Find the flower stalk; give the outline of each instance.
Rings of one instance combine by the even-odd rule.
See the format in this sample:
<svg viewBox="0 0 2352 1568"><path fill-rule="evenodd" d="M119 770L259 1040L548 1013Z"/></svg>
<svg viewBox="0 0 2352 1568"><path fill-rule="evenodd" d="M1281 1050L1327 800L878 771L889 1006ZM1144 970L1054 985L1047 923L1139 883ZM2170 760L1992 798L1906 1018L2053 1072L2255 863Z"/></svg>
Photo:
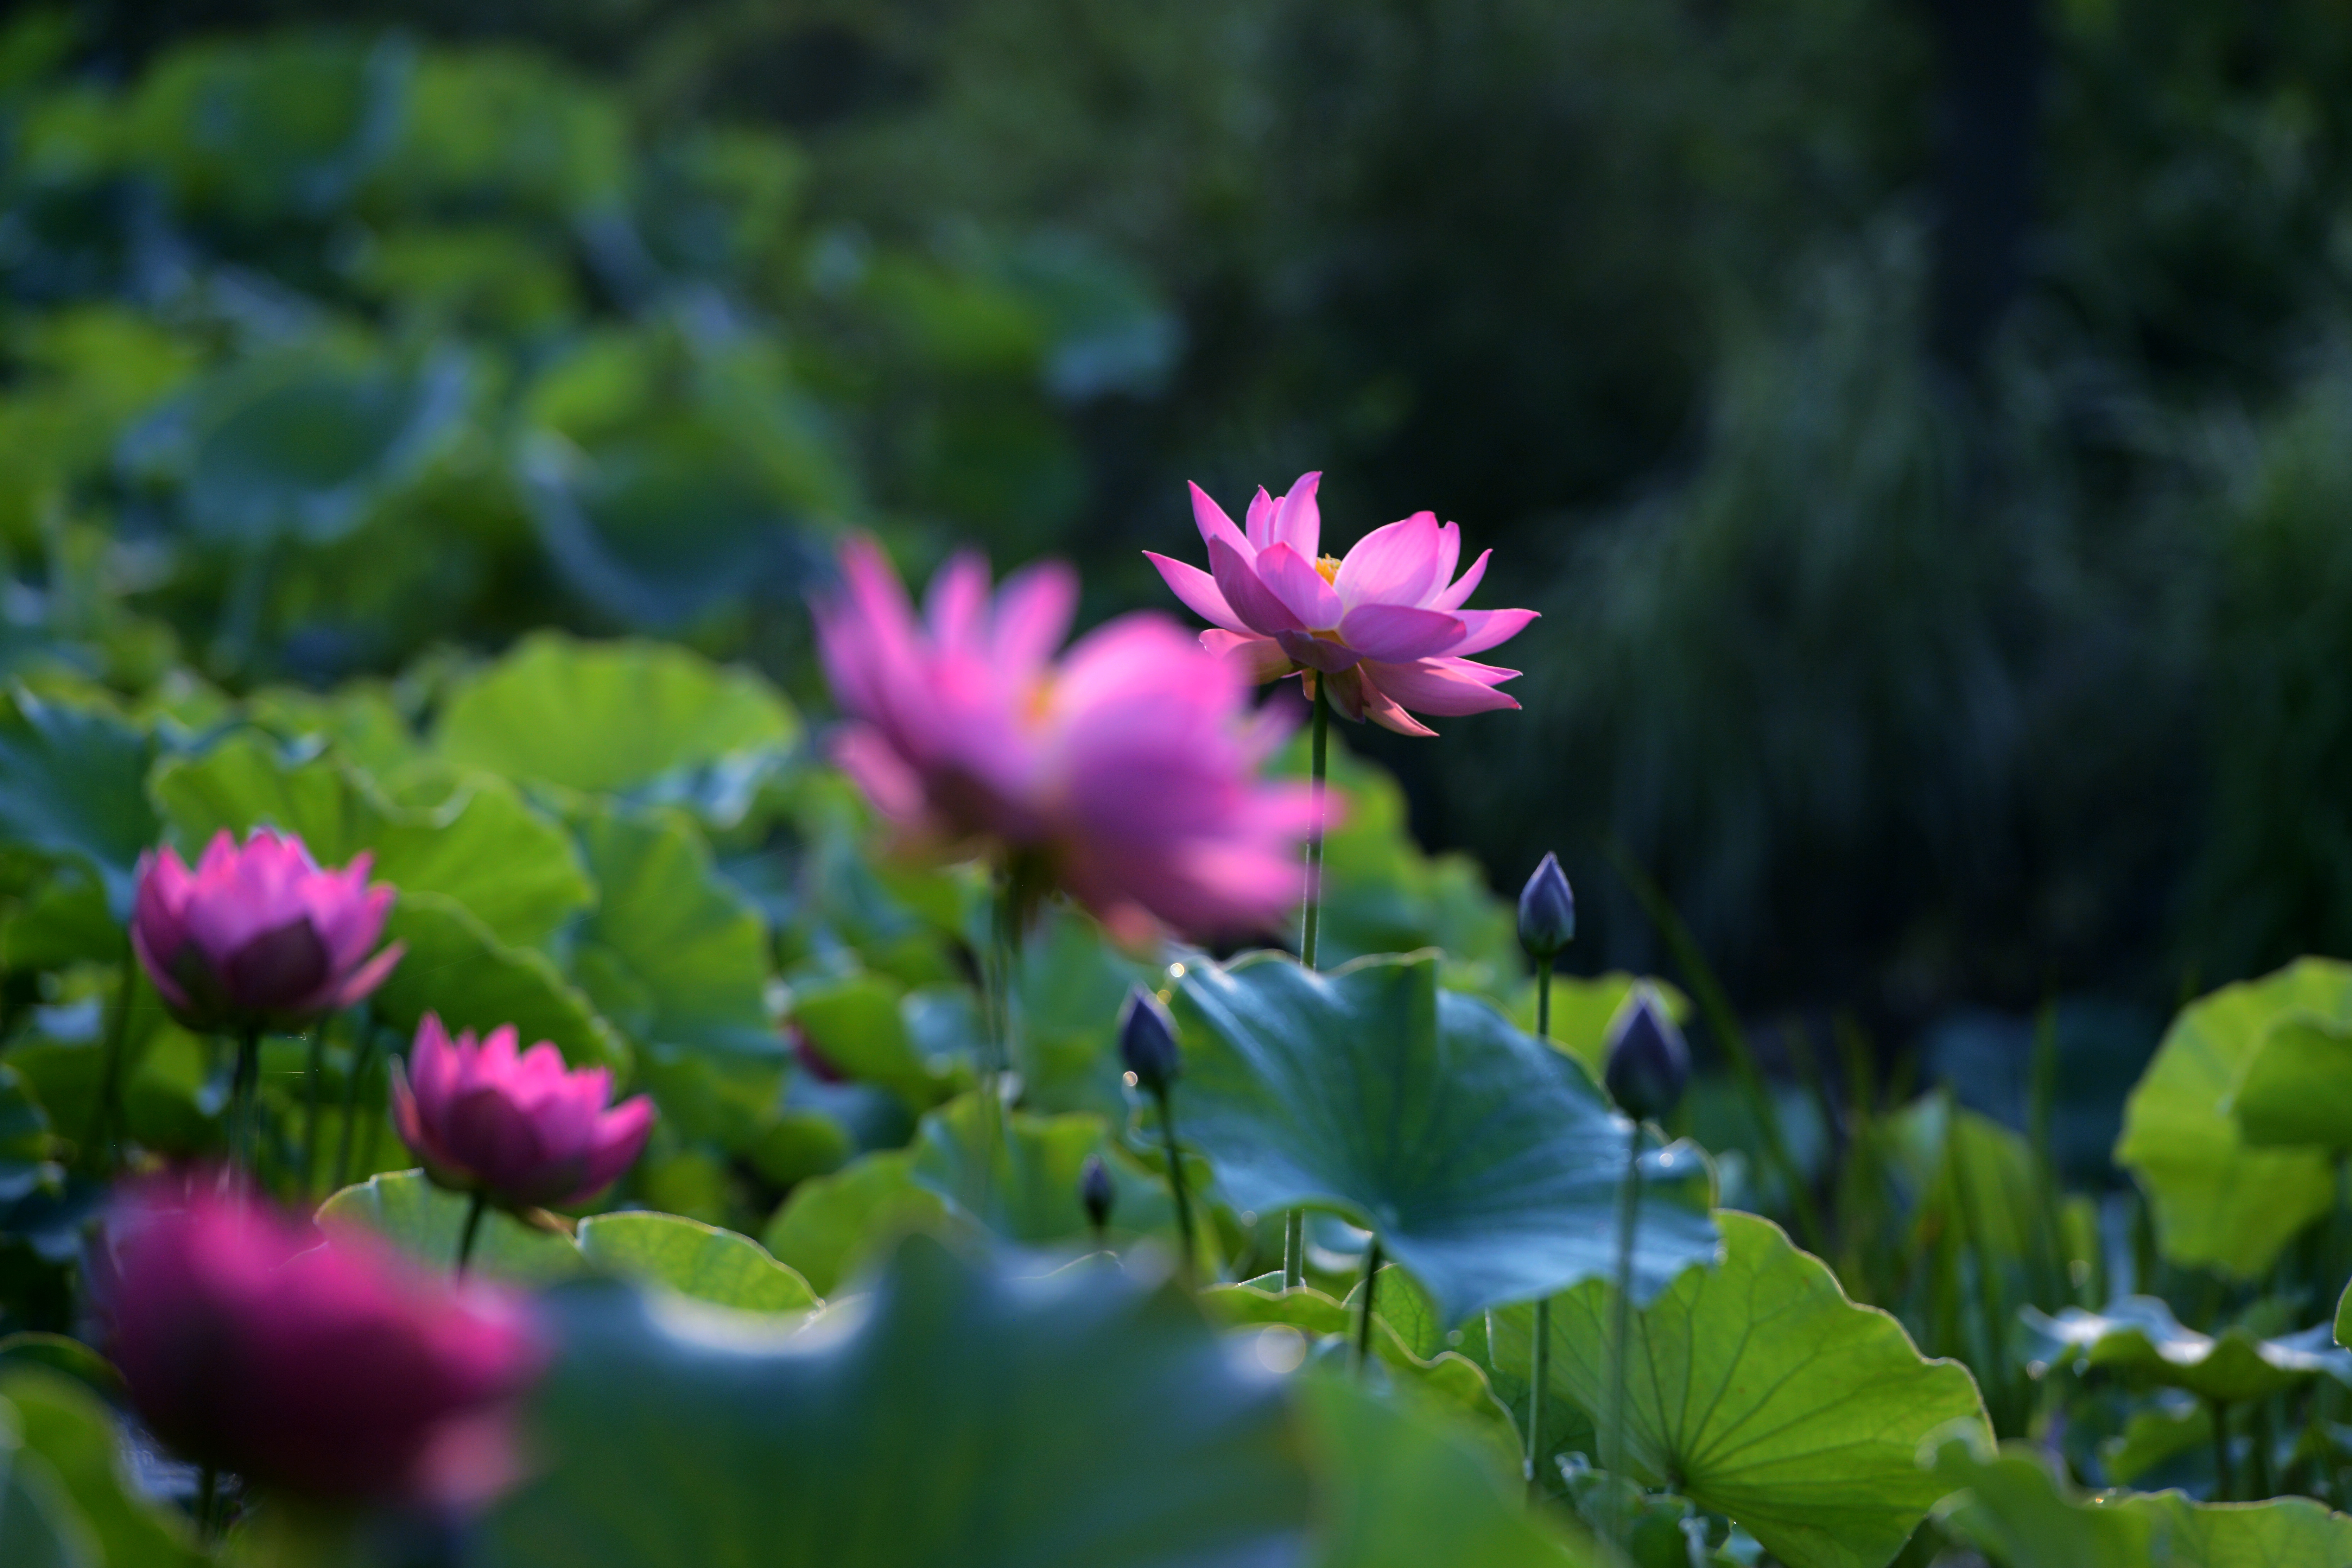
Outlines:
<svg viewBox="0 0 2352 1568"><path fill-rule="evenodd" d="M134 957L126 950L105 1043L100 1081L88 1142L89 1155L108 1167L113 1164L110 1141L116 1129L121 1126L121 1068L138 971Z"/></svg>
<svg viewBox="0 0 2352 1568"><path fill-rule="evenodd" d="M466 1277L480 1225L488 1205L488 1194L478 1189L470 1196L467 1212L461 1232L453 1271L455 1278L461 1279Z"/></svg>
<svg viewBox="0 0 2352 1568"><path fill-rule="evenodd" d="M1363 1375L1370 1355L1372 1329L1376 1310L1376 1292L1379 1275L1383 1261L1382 1250L1377 1236L1368 1239L1361 1282L1361 1298L1353 1351L1353 1367L1359 1376Z"/></svg>
<svg viewBox="0 0 2352 1568"><path fill-rule="evenodd" d="M1618 1205L1609 1373L1603 1434L1604 1466L1612 1477L1633 1485L1626 1462L1627 1376L1632 1328L1633 1280L1639 1214L1642 1127L1637 1121L1631 1127ZM1612 1488L1610 1539L1613 1544L1623 1545L1627 1523L1622 1513L1622 1489Z"/></svg>

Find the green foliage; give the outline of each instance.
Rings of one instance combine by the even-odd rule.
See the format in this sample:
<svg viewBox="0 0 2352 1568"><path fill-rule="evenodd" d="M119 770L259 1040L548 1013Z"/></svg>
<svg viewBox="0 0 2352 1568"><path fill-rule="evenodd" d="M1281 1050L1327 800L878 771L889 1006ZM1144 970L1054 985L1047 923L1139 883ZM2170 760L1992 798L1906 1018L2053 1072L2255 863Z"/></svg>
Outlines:
<svg viewBox="0 0 2352 1568"><path fill-rule="evenodd" d="M2182 1010L2127 1103L2125 1128L2114 1156L2148 1192L2163 1250L2175 1262L2210 1266L2243 1279L2262 1273L2292 1237L2334 1202L2334 1181L2326 1154L2316 1150L2250 1148L2227 1106L2242 1073L2277 1021L2299 1014L2328 1020L2352 1018L2352 968L2314 958L2257 981L2228 986Z"/></svg>
<svg viewBox="0 0 2352 1568"><path fill-rule="evenodd" d="M331 1195L319 1209L319 1222L325 1229L350 1226L388 1242L417 1262L436 1270L453 1268L468 1206L467 1198L434 1184L420 1170L379 1174ZM583 1271L580 1250L562 1235L533 1226L495 1210L483 1215L468 1268L487 1277L535 1284L565 1279Z"/></svg>
<svg viewBox="0 0 2352 1568"><path fill-rule="evenodd" d="M120 1568L182 1568L200 1561L184 1526L133 1489L124 1473L120 1433L109 1407L90 1389L45 1368L14 1363L0 1373L0 1410L13 1416L16 1447L10 1467L24 1467L16 1495L45 1513L58 1539L88 1552L86 1556L65 1555L59 1561ZM0 1542L24 1521L0 1519ZM38 1556L8 1557L9 1563L39 1562Z"/></svg>
<svg viewBox="0 0 2352 1568"><path fill-rule="evenodd" d="M814 1289L825 1296L835 1295L899 1237L909 1231L940 1228L946 1222L947 1207L936 1193L916 1183L912 1152L897 1150L868 1154L836 1172L801 1183L772 1218L761 1238L770 1252L805 1279Z"/></svg>
<svg viewBox="0 0 2352 1568"><path fill-rule="evenodd" d="M1631 1468L1646 1484L1664 1485L1737 1521L1790 1568L1885 1568L1946 1489L1916 1466L1919 1445L1946 1424L1961 1421L1989 1440L1990 1432L1974 1381L1957 1363L1924 1360L1891 1315L1849 1300L1825 1265L1795 1248L1771 1222L1728 1211L1719 1214L1726 1255L1718 1268L1688 1272L1635 1317L1627 1389L1627 1438ZM1596 1281L1553 1300L1552 1384L1598 1420L1608 1389L1609 1289Z"/></svg>
<svg viewBox="0 0 2352 1568"><path fill-rule="evenodd" d="M1278 957L1245 958L1230 966L1185 966L1171 995L1187 1061L1175 1098L1180 1135L1208 1156L1227 1201L1263 1215L1302 1205L1332 1209L1373 1230L1386 1249L1430 1294L1444 1322L1610 1271L1613 1265L1613 1215L1631 1131L1580 1068L1512 1027L1489 1004L1439 988L1434 956L1369 959L1326 976ZM1646 1300L1689 1266L1712 1259L1711 1174L1690 1149L1658 1151L1644 1192L1636 1292Z"/></svg>
<svg viewBox="0 0 2352 1568"><path fill-rule="evenodd" d="M696 1564L751 1558L781 1564L1087 1564L1160 1560L1245 1561L1287 1555L1307 1526L1309 1500L1301 1435L1276 1386L1240 1373L1177 1292L1144 1289L1108 1268L1076 1268L1043 1282L1007 1282L919 1239L901 1247L859 1324L816 1344L716 1331L622 1295L578 1299L565 1320L569 1352L536 1405L551 1468L489 1517L484 1560L499 1565Z"/></svg>
<svg viewBox="0 0 2352 1568"><path fill-rule="evenodd" d="M100 879L115 920L128 918L138 857L156 839L157 820L143 794L146 773L156 750L152 738L106 712L48 701L20 689L10 697L0 718L0 826L11 841L46 856L70 859Z"/></svg>
<svg viewBox="0 0 2352 1568"><path fill-rule="evenodd" d="M662 1286L698 1300L752 1312L806 1312L822 1305L805 1280L743 1236L681 1216L640 1211L592 1215L580 1224L575 1241L590 1266L627 1279Z"/></svg>

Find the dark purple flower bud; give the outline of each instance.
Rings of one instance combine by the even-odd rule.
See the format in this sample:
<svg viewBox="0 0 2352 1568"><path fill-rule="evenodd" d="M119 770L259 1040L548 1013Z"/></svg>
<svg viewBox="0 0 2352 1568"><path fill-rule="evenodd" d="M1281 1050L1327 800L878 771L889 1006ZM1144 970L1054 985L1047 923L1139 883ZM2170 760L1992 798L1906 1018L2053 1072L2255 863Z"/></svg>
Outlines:
<svg viewBox="0 0 2352 1568"><path fill-rule="evenodd" d="M1106 1164L1098 1154L1089 1154L1083 1164L1079 1187L1081 1201L1093 1228L1098 1234L1106 1228L1115 1203L1115 1189Z"/></svg>
<svg viewBox="0 0 2352 1568"><path fill-rule="evenodd" d="M1525 884L1518 903L1517 932L1524 949L1540 963L1549 961L1569 945L1575 934L1575 904L1572 890L1554 854L1548 852Z"/></svg>
<svg viewBox="0 0 2352 1568"><path fill-rule="evenodd" d="M1607 1034L1606 1086L1624 1113L1639 1121L1659 1121L1670 1113L1685 1093L1690 1073L1690 1056L1684 1037L1653 985L1636 984L1612 1018Z"/></svg>
<svg viewBox="0 0 2352 1568"><path fill-rule="evenodd" d="M1139 985L1132 987L1122 1012L1119 1028L1119 1048L1123 1062L1139 1087L1153 1094L1162 1093L1181 1072L1181 1057L1176 1039L1174 1022L1164 1004L1150 991Z"/></svg>

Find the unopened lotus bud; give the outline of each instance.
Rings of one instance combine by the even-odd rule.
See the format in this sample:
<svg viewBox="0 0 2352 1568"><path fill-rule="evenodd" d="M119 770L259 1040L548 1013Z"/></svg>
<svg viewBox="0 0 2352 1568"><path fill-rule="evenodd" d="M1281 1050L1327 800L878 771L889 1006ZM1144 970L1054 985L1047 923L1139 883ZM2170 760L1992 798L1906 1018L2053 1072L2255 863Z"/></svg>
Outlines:
<svg viewBox="0 0 2352 1568"><path fill-rule="evenodd" d="M1549 962L1570 944L1575 935L1575 904L1572 890L1554 854L1548 852L1525 884L1518 902L1517 933L1524 949L1541 963Z"/></svg>
<svg viewBox="0 0 2352 1568"><path fill-rule="evenodd" d="M1120 1019L1119 1047L1123 1062L1140 1088L1156 1095L1163 1092L1181 1072L1181 1059L1171 1016L1155 994L1139 985L1132 987Z"/></svg>
<svg viewBox="0 0 2352 1568"><path fill-rule="evenodd" d="M1079 1186L1080 1198L1092 1227L1098 1235L1106 1228L1115 1203L1115 1189L1106 1164L1098 1154L1089 1154L1083 1164Z"/></svg>
<svg viewBox="0 0 2352 1568"><path fill-rule="evenodd" d="M1636 984L1612 1019L1607 1034L1606 1082L1609 1092L1624 1112L1638 1121L1660 1121L1671 1112L1685 1093L1690 1072L1689 1050L1683 1037L1653 985Z"/></svg>

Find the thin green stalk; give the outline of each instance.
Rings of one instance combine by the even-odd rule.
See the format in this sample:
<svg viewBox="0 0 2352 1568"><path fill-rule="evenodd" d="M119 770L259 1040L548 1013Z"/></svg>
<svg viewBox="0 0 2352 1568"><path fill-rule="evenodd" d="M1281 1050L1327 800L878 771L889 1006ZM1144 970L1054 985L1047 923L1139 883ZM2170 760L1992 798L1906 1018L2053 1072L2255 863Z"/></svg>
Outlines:
<svg viewBox="0 0 2352 1568"><path fill-rule="evenodd" d="M209 1547L216 1538L216 1516L218 1501L218 1471L215 1466L207 1463L201 1469L196 1500L195 1520L199 1546Z"/></svg>
<svg viewBox="0 0 2352 1568"><path fill-rule="evenodd" d="M110 1142L114 1128L121 1125L121 1068L138 971L134 956L126 949L121 961L121 974L104 1049L100 1087L87 1147L92 1157L110 1166Z"/></svg>
<svg viewBox="0 0 2352 1568"><path fill-rule="evenodd" d="M470 1197L468 1209L462 1229L454 1267L454 1276L461 1279L466 1276L480 1224L487 1207L487 1194L478 1190Z"/></svg>
<svg viewBox="0 0 2352 1568"><path fill-rule="evenodd" d="M349 1184L362 1087L373 1068L377 1038L371 1019L362 1015L358 1026L358 1037L346 1090L333 1184L337 1192Z"/></svg>
<svg viewBox="0 0 2352 1568"><path fill-rule="evenodd" d="M230 1125L232 1140L232 1163L252 1177L257 1177L257 1130L258 1027L248 1028L240 1039L232 1081Z"/></svg>
<svg viewBox="0 0 2352 1568"><path fill-rule="evenodd" d="M1358 1374L1361 1376L1370 1360L1372 1329L1375 1312L1377 1281L1382 1260L1382 1249L1375 1236L1368 1240L1361 1285L1361 1299L1353 1349L1353 1366Z"/></svg>
<svg viewBox="0 0 2352 1568"><path fill-rule="evenodd" d="M1317 819L1307 844L1306 899L1301 938L1301 960L1310 971L1318 966L1322 892L1323 841L1321 816L1326 793L1329 701L1325 680L1316 679L1311 735L1311 785ZM1304 1284L1304 1215L1295 1209L1286 1216L1283 1273L1286 1289Z"/></svg>
<svg viewBox="0 0 2352 1568"><path fill-rule="evenodd" d="M984 1101L982 1158L978 1174L978 1200L972 1211L986 1225L992 1191L995 1162L1005 1141L1003 1122L1004 1115L1003 1076L1010 1069L1013 952L1016 944L1013 874L1008 869L1000 872L992 908L990 950L982 971L989 983L985 1023L987 1058L983 1068L982 1087Z"/></svg>
<svg viewBox="0 0 2352 1568"><path fill-rule="evenodd" d="M1786 1188L1803 1248L1818 1255L1824 1250L1821 1223L1813 1199L1790 1152L1778 1112L1748 1041L1727 996L1700 951L1695 938L1662 890L1618 840L1605 840L1604 849L1669 947L1715 1037L1731 1064L1764 1143L1763 1152Z"/></svg>
<svg viewBox="0 0 2352 1568"><path fill-rule="evenodd" d="M2271 1399L2265 1398L2249 1403L2247 1425L2250 1442L2249 1498L2258 1500L2272 1496L2274 1490L2271 1470L2273 1425L2271 1419Z"/></svg>
<svg viewBox="0 0 2352 1568"><path fill-rule="evenodd" d="M1531 1501L1542 1494L1538 1473L1542 1456L1542 1436L1550 1350L1550 1303L1548 1298L1538 1298L1535 1304L1532 1334L1528 1424L1525 1438L1524 1473ZM1549 959L1538 963L1537 982L1538 1037L1549 1041L1552 964Z"/></svg>
<svg viewBox="0 0 2352 1568"><path fill-rule="evenodd" d="M1311 752L1311 789L1316 819L1307 847L1307 891L1301 942L1301 962L1309 969L1317 968L1322 894L1323 837L1321 816L1326 789L1329 700L1325 679L1317 679L1313 708Z"/></svg>
<svg viewBox="0 0 2352 1568"><path fill-rule="evenodd" d="M308 1203L315 1191L321 1089L324 1068L324 1043L325 1023L323 1018L313 1024L310 1033L307 1066L308 1089L301 1164L301 1191L304 1203Z"/></svg>
<svg viewBox="0 0 2352 1568"><path fill-rule="evenodd" d="M2017 1436L2011 1375L2007 1361L2004 1329L2007 1320L2000 1278L1983 1239L1984 1232L1958 1148L1960 1107L1948 1087L1944 1090L1946 1175L1952 1191L1962 1250L1974 1258L1982 1352L1986 1359L1984 1384L1991 1394L1996 1430Z"/></svg>
<svg viewBox="0 0 2352 1568"><path fill-rule="evenodd" d="M1184 1179L1172 1113L1172 1099L1166 1086L1161 1086L1157 1094L1162 1139L1168 1167L1169 1178L1176 1209L1182 1253L1182 1275L1188 1281L1192 1279L1196 1253L1193 1223L1187 1187Z"/></svg>
<svg viewBox="0 0 2352 1568"><path fill-rule="evenodd" d="M1632 1333L1632 1290L1639 1215L1641 1127L1636 1123L1630 1132L1623 1176L1620 1185L1616 1225L1617 1237L1609 1375L1603 1432L1604 1467L1612 1478L1634 1485L1626 1461L1627 1372ZM1610 1537L1612 1544L1622 1544L1625 1530L1615 1501L1612 1500ZM1620 1497L1619 1489L1612 1488L1612 1500Z"/></svg>
<svg viewBox="0 0 2352 1568"><path fill-rule="evenodd" d="M2211 1428L2216 1479L2213 1500L2219 1502L2231 1501L2234 1491L2227 1423L2229 1406L2226 1401L2208 1400L2208 1406Z"/></svg>

